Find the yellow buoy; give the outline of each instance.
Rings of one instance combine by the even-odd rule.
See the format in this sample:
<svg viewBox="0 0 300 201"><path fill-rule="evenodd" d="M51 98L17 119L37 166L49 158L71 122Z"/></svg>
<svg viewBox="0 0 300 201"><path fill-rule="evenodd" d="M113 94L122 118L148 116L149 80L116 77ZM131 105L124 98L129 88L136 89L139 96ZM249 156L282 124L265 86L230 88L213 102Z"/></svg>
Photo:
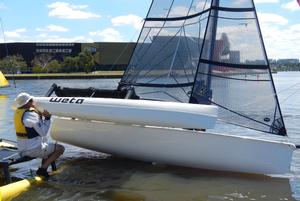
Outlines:
<svg viewBox="0 0 300 201"><path fill-rule="evenodd" d="M7 201L11 200L16 197L23 192L29 189L29 187L33 184L38 184L42 182L43 181L41 177L36 177L29 179L25 179L0 187L0 201Z"/></svg>
<svg viewBox="0 0 300 201"><path fill-rule="evenodd" d="M9 83L1 71L0 72L0 87L4 87L9 86Z"/></svg>
<svg viewBox="0 0 300 201"><path fill-rule="evenodd" d="M43 177L35 176L36 177L21 180L10 184L5 185L0 187L0 201L9 201L18 196L22 193L26 191L31 187L34 185L42 184L45 180L44 181ZM63 168L59 168L58 170L50 172L49 175L52 176L59 173L63 170Z"/></svg>
<svg viewBox="0 0 300 201"><path fill-rule="evenodd" d="M38 184L43 182L43 179L40 177L36 177L29 179L25 179L9 184L0 187L0 201L6 201L11 200L16 197L23 192L28 190L31 185L34 184Z"/></svg>

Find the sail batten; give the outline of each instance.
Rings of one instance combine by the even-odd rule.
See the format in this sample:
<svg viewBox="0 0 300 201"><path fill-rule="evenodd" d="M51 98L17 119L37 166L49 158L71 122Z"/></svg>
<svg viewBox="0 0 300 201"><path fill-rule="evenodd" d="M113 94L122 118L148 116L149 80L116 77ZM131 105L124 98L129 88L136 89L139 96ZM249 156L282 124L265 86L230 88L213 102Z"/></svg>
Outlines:
<svg viewBox="0 0 300 201"><path fill-rule="evenodd" d="M127 69L120 83L120 87L134 87L138 96L145 99L153 99L165 101L174 101L198 104L214 104L220 106L219 118L225 121L264 132L281 135L286 135L284 124L265 49L253 1L249 0L240 1L228 0L154 0L146 17L144 25ZM257 101L259 104L250 104Z"/></svg>

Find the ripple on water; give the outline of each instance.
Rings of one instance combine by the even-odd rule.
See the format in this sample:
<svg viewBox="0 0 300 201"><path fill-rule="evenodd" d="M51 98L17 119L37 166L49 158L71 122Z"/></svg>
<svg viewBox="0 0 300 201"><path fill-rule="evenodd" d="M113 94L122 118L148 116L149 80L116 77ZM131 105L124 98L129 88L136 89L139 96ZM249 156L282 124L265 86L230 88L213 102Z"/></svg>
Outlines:
<svg viewBox="0 0 300 201"><path fill-rule="evenodd" d="M173 201L216 200L294 200L291 194L289 179L273 178L265 176L237 174L176 167L139 162L125 159L99 156L94 155L89 158L77 157L79 158L64 158L60 166L62 171L59 174L52 176L51 180L37 187L33 188L14 200L17 200L49 200L100 200L133 201L138 200Z"/></svg>

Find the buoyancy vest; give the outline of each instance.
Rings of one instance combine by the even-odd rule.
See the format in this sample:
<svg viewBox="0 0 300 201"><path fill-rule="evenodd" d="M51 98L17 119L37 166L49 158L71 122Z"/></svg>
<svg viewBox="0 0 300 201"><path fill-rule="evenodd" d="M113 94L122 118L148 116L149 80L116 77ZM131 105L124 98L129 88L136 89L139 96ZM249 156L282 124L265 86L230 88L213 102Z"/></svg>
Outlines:
<svg viewBox="0 0 300 201"><path fill-rule="evenodd" d="M27 112L35 112L39 114L39 113L36 109L31 107L32 108L25 108L27 109L19 108L17 109L14 114L14 124L16 132L17 138L20 139L31 139L36 137L39 136L39 135L35 129L33 128L25 127L24 123L23 122L23 117L26 111Z"/></svg>

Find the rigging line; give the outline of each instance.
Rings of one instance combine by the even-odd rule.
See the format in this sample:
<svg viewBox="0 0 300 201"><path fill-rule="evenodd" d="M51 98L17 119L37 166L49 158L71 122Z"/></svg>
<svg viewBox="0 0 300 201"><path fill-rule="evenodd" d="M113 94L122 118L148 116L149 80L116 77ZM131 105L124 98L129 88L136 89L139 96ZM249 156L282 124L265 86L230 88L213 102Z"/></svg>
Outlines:
<svg viewBox="0 0 300 201"><path fill-rule="evenodd" d="M134 46L134 48L129 58L129 63L126 67L126 69L124 73L122 79L121 77L121 82L125 79L127 79L128 75L127 77L127 72L129 72L129 75L131 71L132 73L132 66L133 66L134 69L135 67L136 66L132 65L131 65L133 57L135 54L137 47L139 40L140 42L141 36L142 34L144 29L142 28L140 32L138 37L137 42ZM154 0L152 0L150 5L150 9L148 11L146 16L149 16L149 14L154 2ZM118 87L118 89L121 89L121 86L119 82ZM144 27L146 22L144 20L143 27ZM151 30L150 28L149 32Z"/></svg>
<svg viewBox="0 0 300 201"><path fill-rule="evenodd" d="M166 55L166 57L162 59L157 63L154 64L156 65L153 65L152 64L150 61L149 66L151 66L152 65L152 66L149 70L145 71L147 72L142 75L143 76L149 75L147 74L149 73L159 65L168 59L174 54L170 53L169 55ZM140 72L146 67L142 68L139 72ZM155 55L154 59L156 57Z"/></svg>
<svg viewBox="0 0 300 201"><path fill-rule="evenodd" d="M191 82L188 75L187 70L185 66L183 61L182 60L181 56L179 55L178 57L179 61L181 64L183 68L184 74L188 82ZM191 68L192 70L192 75L194 75L193 68ZM189 60L192 61L192 60L193 59ZM192 63L191 64L192 66Z"/></svg>
<svg viewBox="0 0 300 201"><path fill-rule="evenodd" d="M164 91L159 90L159 91L145 92L140 94L148 95L147 94L157 93L161 93L166 95L178 102L182 102L182 101L168 93Z"/></svg>
<svg viewBox="0 0 300 201"><path fill-rule="evenodd" d="M155 81L167 75L169 73L165 73L161 75L157 77L156 77L153 79L145 83L146 84L150 84Z"/></svg>
<svg viewBox="0 0 300 201"><path fill-rule="evenodd" d="M280 102L280 104L282 104L286 101L291 97L297 93L299 90L300 92L300 88L298 88L295 92L286 97L285 99Z"/></svg>
<svg viewBox="0 0 300 201"><path fill-rule="evenodd" d="M158 54L159 53L164 50L165 46L166 48L168 44L171 43L178 34L180 32L181 32L183 26L184 28L184 26L186 22L186 19L183 23L183 24L176 34L158 51L154 57L156 57ZM152 44L153 46L154 41L152 41L151 45L149 47L141 57L138 58L141 59L142 59L151 48ZM156 34L159 35L163 27L165 27L166 22L166 20L161 28L160 26L160 29L158 33ZM189 13L192 7L194 0L192 0L191 5L190 3L190 8L188 12ZM150 69L149 70L146 74L151 71L154 67ZM171 9L170 8L168 15L169 17L170 11ZM145 68L143 68L138 72L140 72ZM152 61L154 61L153 57L152 59L151 57ZM153 39L156 40L157 40L157 38ZM176 56L175 54L174 56Z"/></svg>
<svg viewBox="0 0 300 201"><path fill-rule="evenodd" d="M271 95L267 95L256 100L256 101L246 104L240 106L245 107L246 107L256 104L258 104L265 101L266 100L272 98L274 98L276 94L274 93L269 94ZM300 82L298 82L294 84L277 92L277 96L278 95L298 85L300 85ZM287 99L296 94L300 89L300 87L298 90L297 88L295 92L294 92L282 101L278 104L280 104L284 103ZM269 81L271 81L270 79Z"/></svg>
<svg viewBox="0 0 300 201"><path fill-rule="evenodd" d="M188 51L188 55L191 66L192 66L192 61L191 48L190 48L188 39L186 33L185 27L184 26L183 30L185 38L185 43L183 44L185 44ZM179 55L179 60L182 64L185 75L186 79L187 77L188 82L190 82L189 77L187 74L186 69L186 68L183 61L182 60L180 56Z"/></svg>
<svg viewBox="0 0 300 201"><path fill-rule="evenodd" d="M180 31L180 28L177 33L166 42L164 43L166 44L162 45L162 49L161 47L158 51L156 51L154 55L146 61L143 63L148 63L149 61L149 65L155 61L154 57L155 59L164 49L165 48L171 43ZM145 52L142 56L137 59L139 60L143 60L143 59L147 52L151 49L153 44L155 43L153 42L152 42L148 49ZM139 72L141 72L145 67L145 66L141 68ZM154 68L156 67L154 66L153 68L149 69L150 71ZM153 41L155 40L156 41L158 37L156 37Z"/></svg>
<svg viewBox="0 0 300 201"><path fill-rule="evenodd" d="M173 69L174 64L176 56L178 52L178 50L181 40L182 28L184 27L181 27L180 30L180 34L177 42L175 51L172 58L171 64L169 70L169 72L167 78L168 80Z"/></svg>
<svg viewBox="0 0 300 201"><path fill-rule="evenodd" d="M241 127L246 128L248 129L257 131L265 133L274 134L274 133L269 132L262 130L250 127L245 125L240 125L242 124L235 123L228 121L218 118L217 120L220 122L221 122L232 125Z"/></svg>
<svg viewBox="0 0 300 201"><path fill-rule="evenodd" d="M185 93L188 98L189 98L189 95L188 94L183 87L179 88ZM174 75L171 75L177 84L180 84L180 82L178 82L178 81Z"/></svg>
<svg viewBox="0 0 300 201"><path fill-rule="evenodd" d="M174 76L175 75L171 75L172 70L174 66L175 58L178 53L179 46L181 42L181 37L178 40L174 54L171 62L171 66L169 70L168 77L169 78L170 78L170 74L178 85L179 83ZM184 35L186 40L186 43L187 43L187 39L186 35L185 28L184 28L187 21L186 19L185 19L180 29L180 36L181 36L183 32ZM194 0L192 0L188 11L187 13L187 17L191 11L192 5L193 7ZM181 88L186 95L188 96L186 92L183 88ZM187 45L188 48L186 49L190 49L189 48L188 44L185 45ZM180 55L178 55L178 56L180 60ZM189 55L190 57L191 59L191 55Z"/></svg>
<svg viewBox="0 0 300 201"><path fill-rule="evenodd" d="M201 18L204 13L204 12L202 12L198 17L198 21L192 24L199 24L198 35L198 43L197 43L199 54L200 52L201 47L200 49L201 30L201 21L206 20L204 19L208 19L208 16L204 18ZM187 49L189 50L190 61L192 61L192 58L189 44L187 40L185 28L184 29L184 33L186 40ZM203 5L202 10L203 11L204 11L205 8L207 3L207 0L206 0ZM193 75L195 75L194 70L192 67L192 71ZM189 25L189 24L184 23L184 25L190 26ZM189 81L189 77L187 76L188 81ZM196 68L197 70L197 65ZM186 23L186 20L185 21Z"/></svg>
<svg viewBox="0 0 300 201"><path fill-rule="evenodd" d="M12 65L11 58L9 58L9 54L8 47L6 41L6 39L4 29L3 21L1 17L0 16L1 28L3 36L3 38L5 45L6 56L9 61L9 64ZM14 83L14 87L16 88L16 82L15 78L14 67L10 67L12 68L13 79Z"/></svg>
<svg viewBox="0 0 300 201"><path fill-rule="evenodd" d="M279 94L294 87L300 84L300 82L298 82L284 89L280 90L277 94Z"/></svg>
<svg viewBox="0 0 300 201"><path fill-rule="evenodd" d="M174 3L174 0L172 0L170 7L168 10L166 17L166 18L169 17L171 11ZM143 59L144 58L143 57L146 53L151 47L154 43L155 40L156 42L157 38L158 37L155 37L153 41L151 43L148 49L142 57L142 58L139 58L139 60ZM159 36L159 35L166 23L166 21L164 21L163 24L156 35L157 36Z"/></svg>
<svg viewBox="0 0 300 201"><path fill-rule="evenodd" d="M206 100L218 106L219 107L224 109L232 113L245 118L253 121L260 124L271 128L279 130L277 128L262 122L247 116L245 114L239 113L235 111L234 111L231 109L221 105L211 100L207 100L209 99Z"/></svg>
<svg viewBox="0 0 300 201"><path fill-rule="evenodd" d="M170 94L164 91L153 91L151 92L145 92L140 94L146 94L144 95L155 93L161 93L166 95L178 102L183 102ZM157 99L151 99L154 100L159 100ZM160 101L162 101L161 98Z"/></svg>
<svg viewBox="0 0 300 201"><path fill-rule="evenodd" d="M174 36L166 42L166 44L158 51L150 58L149 59L149 60L144 62L144 63L148 63L149 62L148 66L151 66L153 62L158 55L160 55L161 51L165 49L164 48L168 46L169 42L170 44L172 40L173 41L174 38L175 40L175 36L177 36L178 32L179 34L179 30L176 34L176 35ZM155 65L159 64L166 60L174 54L172 53L169 54L171 55L168 55L166 59L163 59L151 67L144 75L148 74L150 72L155 68L157 67ZM137 74L143 70L144 70L146 66L142 66L142 67Z"/></svg>
<svg viewBox="0 0 300 201"><path fill-rule="evenodd" d="M184 28L186 21L186 19L185 19L180 29L180 36L177 43L173 58L172 57L171 65L169 70L168 79L169 79L171 73L174 66L175 59L177 54L178 54L178 49L181 42L181 37L183 32L184 35L186 40L185 28L184 30ZM194 2L194 0L192 0L190 4L189 11L188 9L187 16L188 16L191 10L192 6ZM179 54L178 57L180 56ZM173 78L174 80L174 77Z"/></svg>
<svg viewBox="0 0 300 201"><path fill-rule="evenodd" d="M163 91L163 93L174 99L178 102L183 102L181 100L172 95L165 91Z"/></svg>
<svg viewBox="0 0 300 201"><path fill-rule="evenodd" d="M198 23L199 24L198 35L198 49L200 56L202 53L202 49L204 45L205 42L204 38L206 34L206 32L205 30L204 36L201 42L201 34L202 27L201 22L205 19L207 19L207 24L208 22L210 17L211 11L210 11L208 16L202 19L201 20L202 15L200 15ZM194 69L193 71L194 77L197 77L196 73L197 73L198 69L199 61L200 57L198 57L196 68L196 72L194 73ZM208 0L206 0L204 4L203 5L202 10L204 10L204 9L208 3ZM194 79L194 83L195 81L197 79ZM201 43L201 46L200 44ZM193 92L193 89L192 90Z"/></svg>
<svg viewBox="0 0 300 201"><path fill-rule="evenodd" d="M161 60L152 67L144 74L142 75L144 76L148 74L149 73L159 65L163 62L170 58L172 55L173 57L173 53L170 53L168 56L167 54L165 58ZM150 58L152 58L152 61L154 61L153 57L154 58L159 54L155 54L155 56ZM169 40L168 43L172 40L176 38L174 37L176 36L172 37L173 38ZM151 60L149 65L151 66L152 63ZM145 68L143 68L139 71L143 71L141 70ZM165 47L167 46L166 44ZM161 50L163 50L162 48ZM172 65L171 66L172 68Z"/></svg>
<svg viewBox="0 0 300 201"><path fill-rule="evenodd" d="M148 37L150 33L152 28L146 28L149 29L142 42L141 41L141 45L139 45L138 49L135 50L135 52L138 52L140 48L141 50L143 46L144 45L146 40ZM144 54L143 53L142 58L147 52L150 48L150 45L148 49L147 48ZM141 32L143 32L143 31L145 27L144 27ZM138 57L138 60L142 59ZM139 41L136 42L138 43L137 46L139 43Z"/></svg>
<svg viewBox="0 0 300 201"><path fill-rule="evenodd" d="M120 60L121 56L125 53L126 50L128 50L129 44L128 42L127 44L123 49L122 51L118 56L114 62L109 70L111 71L116 65L116 63ZM133 42L133 38L136 38L134 37L138 34L136 33L139 33L139 30L135 30L137 31L135 32L130 40L130 42Z"/></svg>
<svg viewBox="0 0 300 201"><path fill-rule="evenodd" d="M163 74L147 82L146 84L150 84L150 83L163 77L169 74L170 73L166 73L164 74ZM190 81L187 74L185 66L184 66L180 56L178 56L178 59L181 61L185 75L185 76L187 79L189 83ZM147 72L145 72L147 73L142 76L144 76L148 74L149 73L151 72L149 71ZM171 54L168 56L166 57L168 58L173 55ZM166 60L162 60L162 61L157 64L159 64L163 62L164 61Z"/></svg>
<svg viewBox="0 0 300 201"><path fill-rule="evenodd" d="M156 93L162 93L164 92L160 90L156 90L156 91L142 92L139 94L144 94L144 95Z"/></svg>
<svg viewBox="0 0 300 201"><path fill-rule="evenodd" d="M162 51L167 47L169 43L174 40L177 35L181 32L184 25L186 21L185 19L182 25L177 32L163 47L158 51L156 53L154 56L154 57L149 58L152 60L149 62L151 65L151 61L152 61L156 60L154 58ZM143 59L143 58L154 43L154 41L152 41L151 45L149 47L145 53L144 53L142 57L139 57L139 60ZM165 28L166 21L164 21L163 25L160 29L158 33L155 35L157 36L159 35L163 28L164 26ZM174 1L175 0L173 0L170 8L168 12L167 17L169 16L172 9L172 8ZM189 10L187 14L189 14L190 11L192 7L194 0L192 0L190 6ZM155 65L152 69L151 67L146 74L151 71L151 70L155 68ZM144 69L143 66L139 72L140 72ZM178 51L175 51L174 57L176 56L176 52ZM153 40L157 40L158 37L157 37ZM144 63L149 63L147 62L146 62ZM179 41L180 43L180 38Z"/></svg>
<svg viewBox="0 0 300 201"><path fill-rule="evenodd" d="M166 48L168 44L179 34L181 35L182 31L182 29L185 25L186 19L185 19L179 29L175 35L175 36L171 37L173 38L167 42L167 44L162 47L159 51L159 52L163 50L164 50L165 46ZM172 67L177 53L181 38L181 36L178 40L178 41L175 52L174 51L174 56L171 63L171 69L169 70L172 70ZM188 10L187 14L188 16L190 12L193 4L194 0L192 0ZM166 21L164 21L164 23L159 32L157 35L159 35L161 30L162 30L163 27L165 27ZM172 4L171 6L168 14L168 17L172 8ZM156 56L159 54L157 53L154 57L154 58L151 58L152 60L153 61Z"/></svg>

